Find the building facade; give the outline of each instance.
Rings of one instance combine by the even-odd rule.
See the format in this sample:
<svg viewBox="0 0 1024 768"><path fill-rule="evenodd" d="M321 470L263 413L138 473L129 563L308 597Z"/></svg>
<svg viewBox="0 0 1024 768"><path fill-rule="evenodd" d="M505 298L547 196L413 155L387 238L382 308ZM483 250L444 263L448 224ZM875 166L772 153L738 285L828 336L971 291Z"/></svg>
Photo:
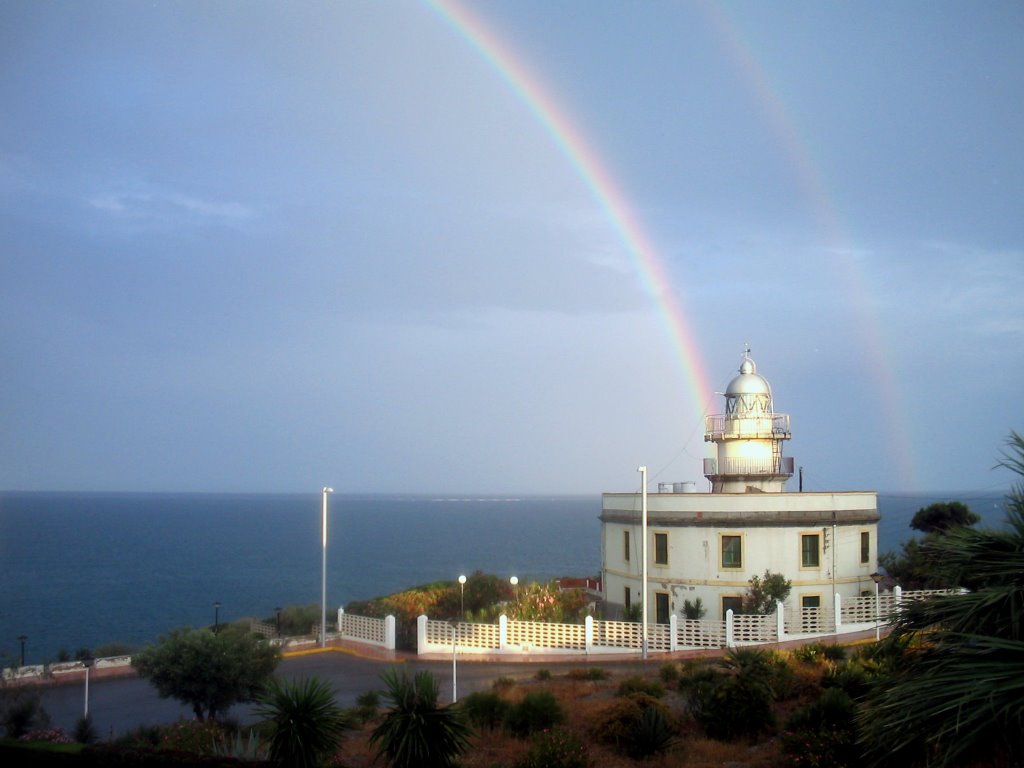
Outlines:
<svg viewBox="0 0 1024 768"><path fill-rule="evenodd" d="M775 413L770 385L758 372L748 350L725 393L725 413L705 417L705 440L715 447L715 457L704 459L704 474L710 484L710 492L697 493L692 482L659 486L659 493L647 493L647 569L649 622L667 623L673 612L683 618L687 603L702 606L708 619L721 619L730 608L738 611L752 577L778 572L792 583L789 605L829 610L836 595L852 597L873 591L872 575L877 569L877 496L875 492L786 492L785 483L793 474L794 458L782 455L785 442L791 438L789 415ZM642 492L602 494L602 584L609 617L642 600Z"/></svg>

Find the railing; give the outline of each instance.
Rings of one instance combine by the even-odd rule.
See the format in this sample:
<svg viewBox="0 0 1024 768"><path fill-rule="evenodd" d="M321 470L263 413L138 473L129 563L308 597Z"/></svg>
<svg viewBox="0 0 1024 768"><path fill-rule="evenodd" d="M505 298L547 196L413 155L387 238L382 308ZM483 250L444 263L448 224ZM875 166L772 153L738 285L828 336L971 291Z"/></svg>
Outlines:
<svg viewBox="0 0 1024 768"><path fill-rule="evenodd" d="M788 437L790 433L790 418L788 414L769 414L762 416L734 416L722 414L705 416L705 440L708 441L739 437L760 438L779 438Z"/></svg>
<svg viewBox="0 0 1024 768"><path fill-rule="evenodd" d="M709 477L723 475L744 475L748 476L765 475L779 475L792 476L794 472L794 457L762 458L751 458L727 457L722 459L710 458L704 458L704 475Z"/></svg>
<svg viewBox="0 0 1024 768"><path fill-rule="evenodd" d="M382 619L378 618L366 617L345 613L344 609L338 608L338 633L342 639L360 642L381 647L390 650L394 650L396 646L395 616L387 616Z"/></svg>

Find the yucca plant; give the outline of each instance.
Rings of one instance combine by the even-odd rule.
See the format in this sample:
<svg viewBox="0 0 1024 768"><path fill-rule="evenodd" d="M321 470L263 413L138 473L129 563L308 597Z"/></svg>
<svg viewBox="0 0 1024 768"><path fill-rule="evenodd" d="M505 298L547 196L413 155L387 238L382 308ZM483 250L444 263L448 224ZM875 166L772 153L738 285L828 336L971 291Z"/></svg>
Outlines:
<svg viewBox="0 0 1024 768"><path fill-rule="evenodd" d="M336 750L346 730L353 726L348 715L335 704L333 692L325 682L314 678L294 682L270 680L255 712L273 723L273 730L269 746L270 761L275 765L291 768L312 768L319 765Z"/></svg>
<svg viewBox="0 0 1024 768"><path fill-rule="evenodd" d="M438 705L439 689L437 680L430 672L422 671L411 677L391 667L380 676L386 687L385 698L391 706L371 735L371 742L393 768L449 768L467 748L470 732L457 707L442 707Z"/></svg>
<svg viewBox="0 0 1024 768"><path fill-rule="evenodd" d="M1022 477L1008 497L1007 527L1000 530L959 529L928 543L930 557L941 563L946 574L971 591L913 602L899 615L893 633L896 641L917 640L909 647L890 684L876 688L860 716L861 733L869 757L880 765L905 756L905 763L950 766L964 761L1020 764L1024 757L1024 496L1024 438L1012 431L1000 464Z"/></svg>

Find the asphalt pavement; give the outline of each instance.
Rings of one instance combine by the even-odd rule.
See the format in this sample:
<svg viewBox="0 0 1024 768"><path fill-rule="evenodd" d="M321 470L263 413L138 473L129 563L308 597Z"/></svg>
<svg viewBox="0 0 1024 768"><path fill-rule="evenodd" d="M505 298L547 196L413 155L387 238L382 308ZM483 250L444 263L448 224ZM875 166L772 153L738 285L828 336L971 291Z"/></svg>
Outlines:
<svg viewBox="0 0 1024 768"><path fill-rule="evenodd" d="M452 699L452 660L423 660L413 655L384 659L361 656L335 649L283 659L275 675L289 679L316 677L328 682L335 691L337 701L342 708L354 705L357 697L367 691L384 689L379 676L387 667L397 665L411 674L421 670L431 671L439 679L442 703ZM191 709L172 699L161 699L147 680L131 676L90 681L89 708L97 734L102 739L116 738L143 725L165 724L193 717ZM557 675L569 668L580 666L580 659L523 661L469 660L460 657L457 666L457 695L461 697L476 691L489 689L494 680L503 676L521 680L533 678L538 670L544 668ZM52 725L70 733L84 712L85 697L84 682L70 682L40 687L43 706L51 718ZM238 705L228 715L243 724L254 720L249 705ZM614 660L616 667L638 665L641 661ZM653 659L646 663L657 666L661 662ZM610 666L595 660L593 666Z"/></svg>

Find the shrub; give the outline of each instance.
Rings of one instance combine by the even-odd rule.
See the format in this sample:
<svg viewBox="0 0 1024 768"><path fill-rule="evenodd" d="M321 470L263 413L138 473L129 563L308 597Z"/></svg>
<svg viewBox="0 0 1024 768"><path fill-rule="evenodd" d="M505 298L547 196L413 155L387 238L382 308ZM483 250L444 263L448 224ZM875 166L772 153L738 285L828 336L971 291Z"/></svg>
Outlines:
<svg viewBox="0 0 1024 768"><path fill-rule="evenodd" d="M604 670L600 668L574 668L569 671L567 675L570 680L583 681L598 681L607 679L608 673Z"/></svg>
<svg viewBox="0 0 1024 768"><path fill-rule="evenodd" d="M550 670L546 669L540 669L535 673L535 678L539 681L547 681L551 679L552 675Z"/></svg>
<svg viewBox="0 0 1024 768"><path fill-rule="evenodd" d="M722 741L732 740L741 737L754 738L762 732L772 729L775 723L773 711L771 706L773 697L770 687L763 681L738 675L724 675L708 689L702 690L699 706L695 714L709 737Z"/></svg>
<svg viewBox="0 0 1024 768"><path fill-rule="evenodd" d="M222 725L212 721L188 720L180 720L175 723L162 729L160 735L158 745L161 750L165 750L203 755L212 755L214 751L214 745L224 737L224 729Z"/></svg>
<svg viewBox="0 0 1024 768"><path fill-rule="evenodd" d="M723 672L709 665L687 662L683 667L678 684L678 688L683 697L684 707L693 715L699 717L703 703L707 698L714 687L725 676Z"/></svg>
<svg viewBox="0 0 1024 768"><path fill-rule="evenodd" d="M492 681L492 689L496 691L507 690L513 687L515 684L514 678L507 676L501 676Z"/></svg>
<svg viewBox="0 0 1024 768"><path fill-rule="evenodd" d="M351 719L335 704L332 690L327 683L315 678L293 682L281 682L272 678L255 712L273 723L273 732L269 747L271 762L277 765L298 768L310 768L317 765L335 750L346 730L352 727Z"/></svg>
<svg viewBox="0 0 1024 768"><path fill-rule="evenodd" d="M11 738L19 738L31 729L43 729L49 726L49 716L41 705L41 698L37 689L25 686L0 686L0 715L6 735Z"/></svg>
<svg viewBox="0 0 1024 768"><path fill-rule="evenodd" d="M877 670L867 662L863 662L859 660L847 660L826 670L821 679L822 688L837 688L843 691L852 699L859 699L866 695L870 690L877 675Z"/></svg>
<svg viewBox="0 0 1024 768"><path fill-rule="evenodd" d="M371 734L371 742L394 768L446 768L453 765L468 746L470 731L463 721L458 707L438 707L439 690L436 678L428 672L419 672L412 679L392 668L381 675L387 687L385 695L391 705L391 709Z"/></svg>
<svg viewBox="0 0 1024 768"><path fill-rule="evenodd" d="M677 662L666 662L659 668L659 675L663 683L670 685L677 685L680 677L680 668Z"/></svg>
<svg viewBox="0 0 1024 768"><path fill-rule="evenodd" d="M663 686L658 681L645 678L638 676L632 676L620 682L618 689L618 695L623 696L638 693L643 693L655 698L659 698L663 697L665 692Z"/></svg>
<svg viewBox="0 0 1024 768"><path fill-rule="evenodd" d="M83 744L92 744L96 742L97 738L97 734L94 727L91 716L84 716L77 721L72 735L75 742Z"/></svg>
<svg viewBox="0 0 1024 768"><path fill-rule="evenodd" d="M359 695L356 700L356 706L354 710L355 716L363 723L369 722L377 716L380 703L380 693L374 690L370 690Z"/></svg>
<svg viewBox="0 0 1024 768"><path fill-rule="evenodd" d="M466 697L459 702L459 706L468 723L478 729L495 729L503 723L510 706L508 702L493 692L475 692Z"/></svg>
<svg viewBox="0 0 1024 768"><path fill-rule="evenodd" d="M570 731L560 727L540 732L533 737L529 750L525 756L515 763L515 768L586 768L589 764L589 756L585 745Z"/></svg>
<svg viewBox="0 0 1024 768"><path fill-rule="evenodd" d="M677 729L673 717L665 705L652 696L642 693L636 693L616 700L607 707L593 720L592 732L595 739L611 746L620 752L639 759L666 750L674 740Z"/></svg>
<svg viewBox="0 0 1024 768"><path fill-rule="evenodd" d="M795 712L787 722L782 739L782 750L795 768L817 768L826 766L839 768L861 765L862 757L858 746L855 720L856 706L852 699L838 687L825 690L817 701Z"/></svg>
<svg viewBox="0 0 1024 768"><path fill-rule="evenodd" d="M843 661L846 657L846 650L841 646L833 644L825 644L817 642L807 644L793 651L793 656L800 661L815 664L820 663L824 660L837 661Z"/></svg>
<svg viewBox="0 0 1024 768"><path fill-rule="evenodd" d="M519 702L508 710L505 720L506 725L513 736L523 738L535 732L551 728L564 722L565 714L557 698L550 691L531 691Z"/></svg>

